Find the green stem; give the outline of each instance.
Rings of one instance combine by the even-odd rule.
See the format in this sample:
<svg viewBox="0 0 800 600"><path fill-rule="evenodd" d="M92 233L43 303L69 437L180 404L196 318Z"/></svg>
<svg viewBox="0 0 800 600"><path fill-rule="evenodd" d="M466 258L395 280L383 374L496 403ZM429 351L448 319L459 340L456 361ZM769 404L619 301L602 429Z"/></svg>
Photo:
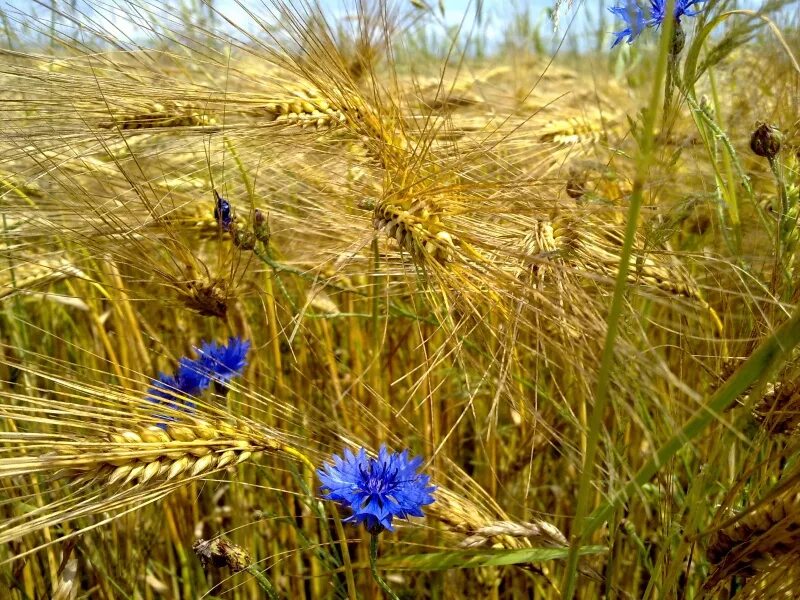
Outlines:
<svg viewBox="0 0 800 600"><path fill-rule="evenodd" d="M247 573L254 577L259 586L264 591L265 591L270 600L279 600L279 596L274 587L264 574L260 572L255 565L251 565L246 568Z"/></svg>
<svg viewBox="0 0 800 600"><path fill-rule="evenodd" d="M771 170L775 178L778 189L781 209L781 220L782 220L788 217L789 208L787 191L785 187L779 164L775 157L770 157L768 161Z"/></svg>
<svg viewBox="0 0 800 600"><path fill-rule="evenodd" d="M296 303L281 279L280 280L279 274L284 271L301 275L305 275L298 269L281 264L274 260L270 248L266 246L263 251L256 247L253 251L254 255L273 269L273 280L294 311L297 312L298 308Z"/></svg>
<svg viewBox="0 0 800 600"><path fill-rule="evenodd" d="M714 134L724 145L733 162L734 167L741 180L742 186L751 198L753 197L753 191L749 178L740 162L729 138L725 133L703 110L691 94L686 93L684 96L693 112Z"/></svg>
<svg viewBox="0 0 800 600"><path fill-rule="evenodd" d="M588 426L587 444L580 479L576 510L571 529L571 544L564 576L562 595L563 600L571 600L575 592L580 546L587 537L585 520L593 492L593 476L605 410L608 399L615 354L614 350L619 324L623 309L629 269L648 172L654 152L654 132L662 86L665 80L672 45L673 21L667 18L663 31L659 56L648 106L645 112L640 146L641 150L636 166L636 172L630 201L625 233L611 305L607 321L607 332L598 375L594 403ZM668 0L666 14L672 14L675 4L674 0Z"/></svg>
<svg viewBox="0 0 800 600"><path fill-rule="evenodd" d="M775 267L774 271L776 275L780 270L784 280L784 286L781 297L785 297L787 292L792 290L792 274L790 269L791 257L789 261L784 259L790 251L790 242L792 231L796 223L796 219L790 218L790 208L788 200L788 196L778 162L775 157L768 157L768 163L775 179L778 190L780 207L777 224Z"/></svg>
<svg viewBox="0 0 800 600"><path fill-rule="evenodd" d="M224 143L231 155L239 171L248 194L248 197L252 206L255 206L255 192L252 180L250 178L247 170L240 158L233 143L227 138L224 138Z"/></svg>
<svg viewBox="0 0 800 600"><path fill-rule="evenodd" d="M393 591L385 581L379 574L377 570L378 537L378 534L371 534L370 547L370 566L373 578L391 600L399 600L398 596Z"/></svg>

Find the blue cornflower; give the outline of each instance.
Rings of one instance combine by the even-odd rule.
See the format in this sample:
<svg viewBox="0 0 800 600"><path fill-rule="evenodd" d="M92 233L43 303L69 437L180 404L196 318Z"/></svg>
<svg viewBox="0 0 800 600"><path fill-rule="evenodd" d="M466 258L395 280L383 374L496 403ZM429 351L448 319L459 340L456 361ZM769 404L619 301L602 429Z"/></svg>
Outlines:
<svg viewBox="0 0 800 600"><path fill-rule="evenodd" d="M429 483L430 477L416 472L423 458L408 459L408 449L399 454L389 452L385 446L381 446L377 458L370 458L362 447L356 455L349 449L345 449L343 458L337 455L333 455L333 464L325 464L317 472L322 484L323 498L338 502L351 509L354 513L344 521L359 524L364 523L370 533L377 534L386 529L393 532L392 521L394 517L423 516L421 507L435 502L432 493L437 489Z"/></svg>
<svg viewBox="0 0 800 600"><path fill-rule="evenodd" d="M194 395L181 381L179 377L161 373L157 379L153 380L152 385L148 391L146 399L151 402L168 408L172 410L181 410L185 412L190 412L195 408L195 403L187 400L181 404L177 396L184 395ZM165 422L170 421L176 421L174 417L166 415L155 415L164 422L157 425L163 429L167 428Z"/></svg>
<svg viewBox="0 0 800 600"><path fill-rule="evenodd" d="M706 0L676 0L675 4L674 13L675 21L679 23L682 16L691 17L697 16L702 11L703 7L695 8L691 8L706 3ZM656 28L660 27L664 20L666 10L667 0L650 0L650 19L647 21L647 25Z"/></svg>
<svg viewBox="0 0 800 600"><path fill-rule="evenodd" d="M233 211L229 202L221 196L214 190L215 201L214 218L224 231L229 231L233 223Z"/></svg>
<svg viewBox="0 0 800 600"><path fill-rule="evenodd" d="M638 0L625 0L624 6L609 7L609 11L623 20L627 27L615 33L616 38L612 44L612 48L618 45L627 37L629 44L634 42L647 27L658 28L663 24L666 12L667 0L649 0L649 18L645 18L644 12ZM708 0L676 0L673 14L676 22L680 23L681 17L695 17L703 10L702 5Z"/></svg>
<svg viewBox="0 0 800 600"><path fill-rule="evenodd" d="M147 399L155 403L164 404L176 407L173 402L176 395L182 391L177 380L174 376L160 373L158 378L152 381L152 384L148 391Z"/></svg>
<svg viewBox="0 0 800 600"><path fill-rule="evenodd" d="M195 359L184 357L179 359L178 367L173 376L161 373L158 378L152 381L146 397L150 402L176 410L192 411L196 405L187 399L179 403L180 396L198 397L210 386L212 379L219 383L226 383L236 376L240 375L247 364L246 357L250 347L250 342L232 336L227 345L219 345L215 342L203 342L198 350L199 358ZM156 415L165 421L174 421L172 417Z"/></svg>
<svg viewBox="0 0 800 600"><path fill-rule="evenodd" d="M157 403L167 405L173 408L179 408L175 402L176 396L182 395L195 396L199 395L204 389L209 386L207 377L204 384L201 377L182 377L180 368L178 374L174 376L161 373L157 379L153 380L151 386L148 391L148 400Z"/></svg>
<svg viewBox="0 0 800 600"><path fill-rule="evenodd" d="M199 395L210 386L211 377L201 360L193 360L183 356L179 361L179 365L175 377L179 384L182 391L189 395Z"/></svg>
<svg viewBox="0 0 800 600"><path fill-rule="evenodd" d="M609 7L609 11L623 20L627 27L615 33L616 38L612 45L612 48L621 43L627 36L629 44L633 43L638 36L646 29L647 23L642 9L636 0L625 0L625 5L621 6Z"/></svg>
<svg viewBox="0 0 800 600"><path fill-rule="evenodd" d="M247 354L250 348L250 342L237 337L230 337L227 346L219 345L215 342L203 342L198 352L200 356L197 362L201 365L202 370L215 380L224 383L241 374L247 364Z"/></svg>

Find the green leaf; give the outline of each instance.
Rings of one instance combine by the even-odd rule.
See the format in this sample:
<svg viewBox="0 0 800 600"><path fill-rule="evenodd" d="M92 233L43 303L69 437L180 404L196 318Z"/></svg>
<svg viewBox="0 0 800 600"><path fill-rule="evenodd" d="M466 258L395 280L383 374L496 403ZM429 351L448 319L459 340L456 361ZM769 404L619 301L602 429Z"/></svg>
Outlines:
<svg viewBox="0 0 800 600"><path fill-rule="evenodd" d="M500 566L540 562L551 560L565 559L569 552L569 548L525 548L526 549L496 550L492 549L479 551L469 550L441 552L395 557L388 557L378 561L379 568L393 570L435 571L456 568L474 568L492 566ZM586 546L579 550L580 555L598 554L608 551L605 546Z"/></svg>

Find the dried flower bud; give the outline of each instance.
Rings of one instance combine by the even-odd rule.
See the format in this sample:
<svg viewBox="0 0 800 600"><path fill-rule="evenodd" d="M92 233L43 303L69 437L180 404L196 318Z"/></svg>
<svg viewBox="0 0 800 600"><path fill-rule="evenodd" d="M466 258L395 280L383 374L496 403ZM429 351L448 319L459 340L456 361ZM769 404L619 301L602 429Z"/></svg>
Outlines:
<svg viewBox="0 0 800 600"><path fill-rule="evenodd" d="M752 150L756 155L767 158L771 160L777 155L781 147L782 135L779 129L773 125L762 122L756 122L756 128L751 135L750 146Z"/></svg>
<svg viewBox="0 0 800 600"><path fill-rule="evenodd" d="M241 547L232 543L228 538L221 536L208 541L201 539L196 540L192 547L195 553L199 558L204 569L208 569L209 567L220 568L227 566L231 568L232 571L237 572L244 570L251 564L251 559L248 553Z"/></svg>
<svg viewBox="0 0 800 600"><path fill-rule="evenodd" d="M263 242L264 244L268 244L270 239L270 229L267 215L259 209L255 209L253 224L253 232L256 240Z"/></svg>
<svg viewBox="0 0 800 600"><path fill-rule="evenodd" d="M261 209L256 208L254 212L254 226L259 227L265 225L267 221L267 217Z"/></svg>
<svg viewBox="0 0 800 600"><path fill-rule="evenodd" d="M243 250L252 250L255 248L256 238L254 233L248 231L236 230L233 235L233 239L234 245Z"/></svg>

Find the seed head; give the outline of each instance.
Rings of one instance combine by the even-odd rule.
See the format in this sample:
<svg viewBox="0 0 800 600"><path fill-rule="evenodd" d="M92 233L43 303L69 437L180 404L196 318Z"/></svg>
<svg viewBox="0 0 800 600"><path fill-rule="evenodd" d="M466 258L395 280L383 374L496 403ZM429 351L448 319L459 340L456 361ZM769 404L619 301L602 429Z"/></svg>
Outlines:
<svg viewBox="0 0 800 600"><path fill-rule="evenodd" d="M679 21L676 20L669 52L670 56L674 58L679 56L685 45L686 35Z"/></svg>
<svg viewBox="0 0 800 600"><path fill-rule="evenodd" d="M259 209L255 209L253 224L253 232L257 240L265 244L268 244L270 239L270 230L267 215Z"/></svg>
<svg viewBox="0 0 800 600"><path fill-rule="evenodd" d="M233 239L234 245L242 250L248 251L255 249L256 238L253 232L237 230L233 235Z"/></svg>
<svg viewBox="0 0 800 600"><path fill-rule="evenodd" d="M751 149L756 155L767 158L771 160L778 154L781 148L782 136L781 132L776 126L763 122L757 122L756 127L751 136L750 145Z"/></svg>
<svg viewBox="0 0 800 600"><path fill-rule="evenodd" d="M569 197L573 199L578 200L582 198L586 191L586 187L587 183L586 178L586 174L578 169L570 169L569 177L566 183L566 192Z"/></svg>
<svg viewBox="0 0 800 600"><path fill-rule="evenodd" d="M209 567L220 568L227 566L231 568L232 571L237 572L244 570L251 564L251 558L244 548L232 543L227 537L222 536L211 540L199 539L195 541L192 547L194 551L199 558L204 569L208 569Z"/></svg>

